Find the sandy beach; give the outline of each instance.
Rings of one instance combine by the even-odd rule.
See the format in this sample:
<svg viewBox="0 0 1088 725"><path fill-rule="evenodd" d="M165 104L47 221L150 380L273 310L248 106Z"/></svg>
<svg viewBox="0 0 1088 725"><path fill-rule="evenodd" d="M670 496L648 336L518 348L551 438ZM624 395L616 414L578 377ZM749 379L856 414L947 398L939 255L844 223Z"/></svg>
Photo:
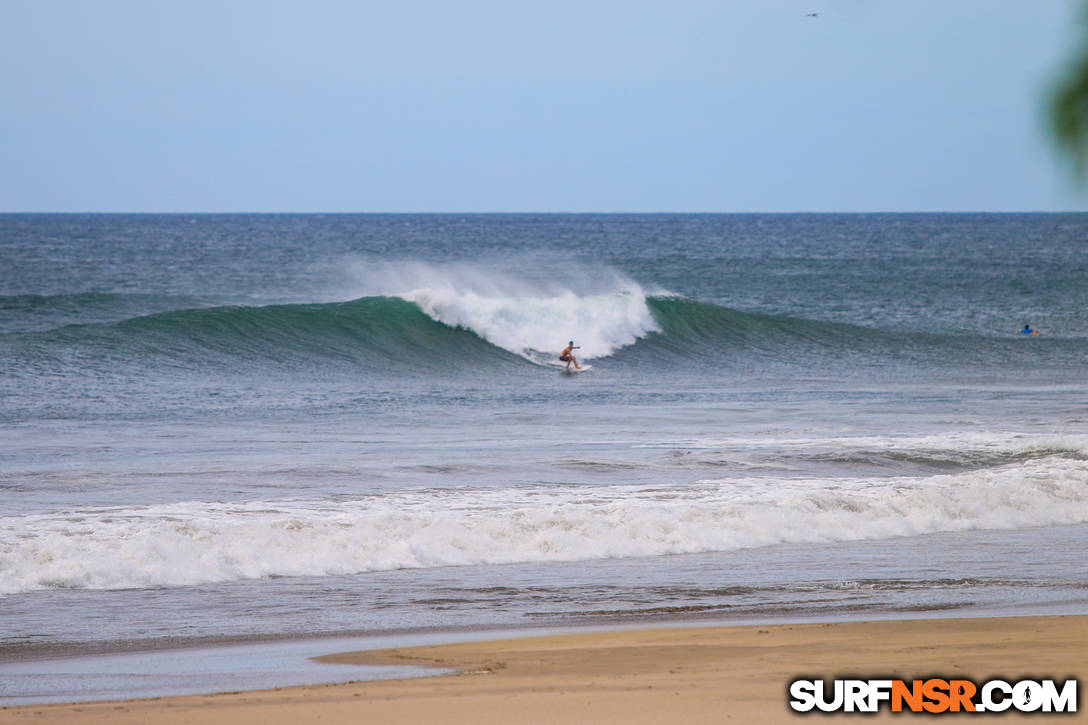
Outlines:
<svg viewBox="0 0 1088 725"><path fill-rule="evenodd" d="M798 677L831 678L844 676L921 678L940 676L982 681L998 677L1010 681L1027 678L1083 678L1088 669L1088 616L1034 617L920 620L729 627L685 627L593 632L329 655L326 659L337 663L426 665L456 670L455 674L396 681L362 682L251 692L87 704L16 707L0 710L0 723L284 723L337 722L411 723L638 723L785 722L802 717L788 709L787 683ZM819 717L820 721L858 719L857 714ZM882 712L877 719L909 716ZM1085 721L1084 707L1071 721Z"/></svg>

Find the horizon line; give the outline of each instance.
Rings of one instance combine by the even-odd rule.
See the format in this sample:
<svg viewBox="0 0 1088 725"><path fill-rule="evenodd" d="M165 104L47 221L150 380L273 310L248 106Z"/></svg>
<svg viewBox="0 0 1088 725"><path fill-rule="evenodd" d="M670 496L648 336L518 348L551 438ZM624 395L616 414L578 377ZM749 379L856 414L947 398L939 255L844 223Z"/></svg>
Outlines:
<svg viewBox="0 0 1088 725"><path fill-rule="evenodd" d="M917 210L741 210L726 211L716 210L596 211L584 210L580 211L558 210L483 211L477 210L383 211L281 210L277 211L257 210L209 211L184 210L164 211L83 210L75 211L41 210L0 210L0 215L192 215L202 216L223 215L432 215L588 215L802 215L834 215L839 214L862 215L917 214L1079 214L1088 213L1088 209L1034 209L1012 210L965 209L933 210L921 209Z"/></svg>

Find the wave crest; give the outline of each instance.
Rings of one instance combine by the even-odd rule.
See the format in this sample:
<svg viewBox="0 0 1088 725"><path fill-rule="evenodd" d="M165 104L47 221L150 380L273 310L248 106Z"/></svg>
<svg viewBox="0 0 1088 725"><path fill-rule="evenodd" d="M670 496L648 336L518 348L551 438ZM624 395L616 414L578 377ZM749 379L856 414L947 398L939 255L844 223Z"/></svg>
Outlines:
<svg viewBox="0 0 1088 725"><path fill-rule="evenodd" d="M530 271L516 274L464 264L436 264L421 262L384 263L358 265L356 269L364 295L394 297L415 303L428 316L444 325L466 329L496 346L535 362L562 349L573 339L584 359L608 356L659 329L649 305L647 292L637 282L610 268L567 268L554 279L536 279Z"/></svg>

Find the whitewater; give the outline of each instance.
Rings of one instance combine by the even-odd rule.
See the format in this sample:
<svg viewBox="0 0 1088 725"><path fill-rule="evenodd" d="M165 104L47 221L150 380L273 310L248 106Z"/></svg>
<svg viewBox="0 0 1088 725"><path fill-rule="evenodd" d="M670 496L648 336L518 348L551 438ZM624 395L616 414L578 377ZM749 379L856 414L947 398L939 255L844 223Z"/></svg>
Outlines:
<svg viewBox="0 0 1088 725"><path fill-rule="evenodd" d="M613 268L568 266L554 279L536 279L525 269L517 274L476 264L461 263L438 265L419 261L397 261L370 263L355 261L350 265L363 296L393 296L414 303L432 319L447 326L467 329L495 346L534 361L550 352L562 350L573 336L577 339L583 358L605 357L659 329L647 304L647 294L639 284ZM666 290L655 290L656 296L669 296Z"/></svg>
<svg viewBox="0 0 1088 725"><path fill-rule="evenodd" d="M707 619L726 622L1088 611L1088 570L1081 552L1088 528L1088 421L1084 414L1088 328L1083 215L963 215L0 215L0 599L5 611L0 658L251 639ZM592 371L561 376L557 355L572 339ZM1027 321L1043 335L1018 336Z"/></svg>
<svg viewBox="0 0 1088 725"><path fill-rule="evenodd" d="M0 575L0 594L51 588L119 589L191 585L278 576L328 576L414 568L554 562L715 552L785 543L820 543L980 529L1007 529L1088 522L1088 459L1049 455L1019 463L946 476L836 479L741 477L702 479L678 487L597 486L589 495L583 487L544 486L497 489L415 490L353 500L269 500L258 502L189 502L119 509L86 508L68 512L0 518L0 555L6 564Z"/></svg>

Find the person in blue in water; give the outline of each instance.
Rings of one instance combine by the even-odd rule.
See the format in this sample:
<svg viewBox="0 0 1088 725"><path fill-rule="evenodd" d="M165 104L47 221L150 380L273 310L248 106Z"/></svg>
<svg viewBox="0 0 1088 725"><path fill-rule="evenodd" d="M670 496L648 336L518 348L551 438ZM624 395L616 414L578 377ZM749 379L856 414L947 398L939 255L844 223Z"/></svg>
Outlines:
<svg viewBox="0 0 1088 725"><path fill-rule="evenodd" d="M1021 330L1021 334L1026 335L1030 335L1034 336L1039 335L1038 331L1031 328L1029 324L1025 323L1025 327Z"/></svg>
<svg viewBox="0 0 1088 725"><path fill-rule="evenodd" d="M567 363L566 367L569 371L572 361L577 370L581 367L573 354L573 349L579 349L574 344L571 340L568 345L561 353L558 359Z"/></svg>

